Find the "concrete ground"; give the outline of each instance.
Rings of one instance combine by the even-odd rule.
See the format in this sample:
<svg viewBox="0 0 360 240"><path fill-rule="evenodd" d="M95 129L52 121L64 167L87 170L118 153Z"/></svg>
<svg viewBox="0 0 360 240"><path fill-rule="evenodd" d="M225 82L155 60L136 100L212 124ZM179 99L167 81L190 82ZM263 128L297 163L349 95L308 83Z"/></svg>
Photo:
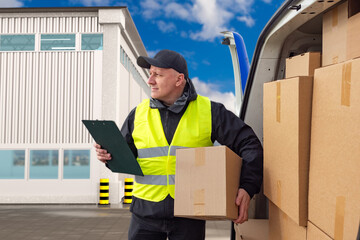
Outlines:
<svg viewBox="0 0 360 240"><path fill-rule="evenodd" d="M127 205L112 205L109 207L99 207L96 205L0 205L0 239L19 240L73 240L77 239L92 240L127 240L127 233L130 221L130 213ZM206 240L230 240L231 221L207 221L206 230Z"/></svg>

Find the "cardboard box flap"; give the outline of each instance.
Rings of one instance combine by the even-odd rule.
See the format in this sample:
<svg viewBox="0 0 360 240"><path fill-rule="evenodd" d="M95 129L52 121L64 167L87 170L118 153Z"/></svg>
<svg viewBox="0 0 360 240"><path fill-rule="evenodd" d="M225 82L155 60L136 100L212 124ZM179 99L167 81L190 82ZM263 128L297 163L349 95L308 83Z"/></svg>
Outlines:
<svg viewBox="0 0 360 240"><path fill-rule="evenodd" d="M270 201L269 202L269 240L283 240L281 239L288 240L306 240L306 227L300 226L297 224L280 209Z"/></svg>
<svg viewBox="0 0 360 240"><path fill-rule="evenodd" d="M249 220L245 222L242 224L235 224L234 227L236 234L236 240L268 240L269 230L269 220L267 219L249 219Z"/></svg>
<svg viewBox="0 0 360 240"><path fill-rule="evenodd" d="M307 225L307 240L332 240L328 235L312 223L309 221Z"/></svg>

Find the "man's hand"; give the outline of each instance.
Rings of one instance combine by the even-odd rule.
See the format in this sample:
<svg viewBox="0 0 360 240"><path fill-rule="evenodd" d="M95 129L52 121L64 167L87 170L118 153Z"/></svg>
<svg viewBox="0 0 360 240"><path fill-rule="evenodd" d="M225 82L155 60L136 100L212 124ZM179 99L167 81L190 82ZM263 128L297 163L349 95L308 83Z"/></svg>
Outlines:
<svg viewBox="0 0 360 240"><path fill-rule="evenodd" d="M104 163L107 163L108 160L111 160L111 156L110 153L108 153L106 149L102 149L100 145L95 143L94 146L96 151L97 157L97 159Z"/></svg>
<svg viewBox="0 0 360 240"><path fill-rule="evenodd" d="M234 220L233 222L236 224L240 223L241 224L248 220L248 210L250 203L250 197L249 195L244 189L240 188L237 195L236 200L235 202L238 207L239 205L239 214L238 219Z"/></svg>

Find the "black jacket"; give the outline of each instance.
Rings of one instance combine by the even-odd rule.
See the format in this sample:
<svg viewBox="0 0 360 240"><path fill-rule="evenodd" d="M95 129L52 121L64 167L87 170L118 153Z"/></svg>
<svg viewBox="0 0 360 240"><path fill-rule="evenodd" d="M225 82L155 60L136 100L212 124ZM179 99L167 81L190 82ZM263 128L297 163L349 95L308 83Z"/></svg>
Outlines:
<svg viewBox="0 0 360 240"><path fill-rule="evenodd" d="M258 193L262 184L263 172L263 151L261 143L251 128L247 125L239 118L234 114L226 109L223 104L211 101L211 106L212 128L211 139L213 142L217 141L222 145L226 145L243 159L240 183L240 188L244 188L252 198L254 194ZM158 100L154 99L150 99L150 108L156 108L159 110L164 131L167 141L170 144L178 124L189 103L197 98L197 94L191 80L188 81L183 94L172 106L167 107ZM157 203L144 200L134 197L130 209L133 213L143 217L160 218L169 218L173 217L173 208L174 200L169 196L164 200ZM133 152L137 158L137 152L132 135L134 127L135 107L129 114L122 127L121 131Z"/></svg>

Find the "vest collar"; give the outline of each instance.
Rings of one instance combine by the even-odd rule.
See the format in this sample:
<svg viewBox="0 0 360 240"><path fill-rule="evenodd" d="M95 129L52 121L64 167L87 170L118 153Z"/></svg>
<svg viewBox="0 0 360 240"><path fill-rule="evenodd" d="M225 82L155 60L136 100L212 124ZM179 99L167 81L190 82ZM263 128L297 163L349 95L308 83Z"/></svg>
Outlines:
<svg viewBox="0 0 360 240"><path fill-rule="evenodd" d="M187 78L187 81L183 94L177 99L173 105L169 106L164 105L160 100L152 98L150 98L150 108L157 109L167 109L172 112L176 113L180 113L187 104L187 102L193 101L197 98L197 94L194 86L191 80Z"/></svg>

